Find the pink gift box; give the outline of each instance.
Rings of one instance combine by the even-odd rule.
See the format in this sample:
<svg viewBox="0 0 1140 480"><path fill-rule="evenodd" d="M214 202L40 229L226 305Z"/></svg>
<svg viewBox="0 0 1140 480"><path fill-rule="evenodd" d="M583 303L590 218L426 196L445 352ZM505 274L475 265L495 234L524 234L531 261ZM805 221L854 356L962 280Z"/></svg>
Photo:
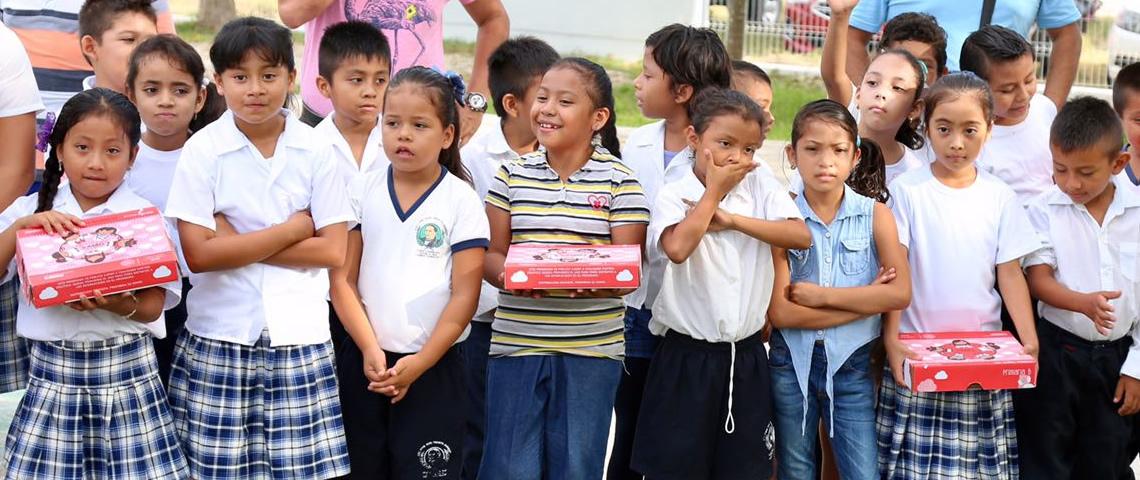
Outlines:
<svg viewBox="0 0 1140 480"><path fill-rule="evenodd" d="M916 392L937 392L964 391L973 389L994 390L1032 388L1036 385L1037 363L1033 357L1025 353L1023 347L1008 331L984 332L903 333L899 335L899 339L922 358L918 360L907 359L904 364L904 375L907 386Z"/></svg>
<svg viewBox="0 0 1140 480"><path fill-rule="evenodd" d="M509 247L504 269L505 288L511 290L574 289L626 289L639 287L640 281L641 251L638 245L625 245L552 246L547 245L522 244Z"/></svg>
<svg viewBox="0 0 1140 480"><path fill-rule="evenodd" d="M105 296L179 281L178 259L163 218L157 208L151 207L134 211L84 219L85 225L78 234L61 235L49 234L39 228L25 229L17 232L17 248L18 270L25 295L36 308L43 308L79 300L81 294L90 297L96 289Z"/></svg>

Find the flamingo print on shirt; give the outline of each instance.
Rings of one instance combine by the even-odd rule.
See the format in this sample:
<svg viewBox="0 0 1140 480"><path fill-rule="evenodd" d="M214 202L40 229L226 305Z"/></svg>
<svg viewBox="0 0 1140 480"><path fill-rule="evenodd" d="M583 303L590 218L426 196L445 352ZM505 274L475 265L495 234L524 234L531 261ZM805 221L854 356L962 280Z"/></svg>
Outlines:
<svg viewBox="0 0 1140 480"><path fill-rule="evenodd" d="M424 40L416 30L417 26L421 24L431 25L437 21L436 14L428 0L346 0L344 6L346 19L368 22L382 31L388 30L392 31L392 65L399 64L401 30L409 32L419 45L419 49L414 59L408 65L417 65L426 48ZM357 4L363 4L358 9Z"/></svg>

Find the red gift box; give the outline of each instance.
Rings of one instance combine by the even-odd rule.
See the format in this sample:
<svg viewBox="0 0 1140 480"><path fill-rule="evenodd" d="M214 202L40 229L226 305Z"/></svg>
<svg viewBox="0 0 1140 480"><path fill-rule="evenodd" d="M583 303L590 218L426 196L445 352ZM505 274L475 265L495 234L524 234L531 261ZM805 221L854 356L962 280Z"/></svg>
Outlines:
<svg viewBox="0 0 1140 480"><path fill-rule="evenodd" d="M560 246L521 244L510 246L506 260L504 272L505 288L510 290L575 289L625 289L638 287L640 283L641 251L638 245L606 245Z"/></svg>
<svg viewBox="0 0 1140 480"><path fill-rule="evenodd" d="M49 234L40 228L24 229L17 233L18 270L25 295L36 308L43 308L79 300L81 294L90 297L97 288L105 296L179 281L178 259L163 218L157 208L151 207L139 210L84 219L85 225L78 234L59 235Z"/></svg>
<svg viewBox="0 0 1140 480"><path fill-rule="evenodd" d="M904 364L904 375L907 386L916 392L939 392L962 391L974 389L995 390L1032 388L1036 385L1037 363L1033 357L1025 353L1023 347L1008 331L983 332L903 333L898 336L901 341L922 358L918 360L907 359Z"/></svg>

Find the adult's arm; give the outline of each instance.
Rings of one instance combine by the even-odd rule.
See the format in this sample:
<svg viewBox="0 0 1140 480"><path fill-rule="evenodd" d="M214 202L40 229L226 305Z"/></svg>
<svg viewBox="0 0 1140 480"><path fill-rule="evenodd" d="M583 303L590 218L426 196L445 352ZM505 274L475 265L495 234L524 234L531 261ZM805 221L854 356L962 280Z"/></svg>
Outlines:
<svg viewBox="0 0 1140 480"><path fill-rule="evenodd" d="M481 93L490 101L488 71L487 63L492 52L508 38L510 28L508 15L500 0L476 0L463 6L478 28L475 45L474 62L468 87L468 91ZM465 144L478 129L484 116L465 108L461 110L460 141L461 145ZM280 2L295 1L313 1L311 0L279 0Z"/></svg>
<svg viewBox="0 0 1140 480"><path fill-rule="evenodd" d="M279 15L283 23L290 28L297 28L317 16L331 5L334 0L278 0Z"/></svg>
<svg viewBox="0 0 1140 480"><path fill-rule="evenodd" d="M1082 39L1078 21L1062 27L1049 29L1047 31L1054 44L1050 55L1045 90L1045 95L1053 101L1059 109L1066 101L1077 73L1082 46Z"/></svg>
<svg viewBox="0 0 1140 480"><path fill-rule="evenodd" d="M0 178L7 180L0 183L0 208L5 208L17 198L26 193L34 180L35 164L35 149L36 133L35 112L28 112L23 114L0 118L0 135L5 141L0 143Z"/></svg>
<svg viewBox="0 0 1140 480"><path fill-rule="evenodd" d="M867 52L867 47L874 33L878 32L887 20L888 9L890 0L860 0L856 6L851 10L849 28L847 29L846 62L845 72L852 82L860 83L870 63L870 58Z"/></svg>

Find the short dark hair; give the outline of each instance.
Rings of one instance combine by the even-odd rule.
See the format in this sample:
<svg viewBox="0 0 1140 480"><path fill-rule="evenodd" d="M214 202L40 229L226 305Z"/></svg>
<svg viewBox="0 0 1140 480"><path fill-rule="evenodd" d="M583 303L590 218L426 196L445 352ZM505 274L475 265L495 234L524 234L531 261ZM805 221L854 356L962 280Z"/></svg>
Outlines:
<svg viewBox="0 0 1140 480"><path fill-rule="evenodd" d="M285 27L266 19L255 17L243 17L227 22L217 34L209 52L210 59L216 75L239 66L247 54L255 52L264 60L272 64L285 66L289 71L295 71L295 61L293 53L293 40L291 32Z"/></svg>
<svg viewBox="0 0 1140 480"><path fill-rule="evenodd" d="M729 115L736 115L747 121L755 121L762 129L767 121L767 117L756 103L744 94L738 91L725 88L714 87L703 90L690 101L687 108L691 123L697 134L704 134L713 118Z"/></svg>
<svg viewBox="0 0 1140 480"><path fill-rule="evenodd" d="M735 60L732 62L733 86L735 88L741 77L750 77L754 80L759 81L771 86L772 82L768 73L758 66L750 62L742 60Z"/></svg>
<svg viewBox="0 0 1140 480"><path fill-rule="evenodd" d="M531 83L536 79L540 79L552 65L560 59L560 55L548 44L542 40L529 36L521 36L506 41L493 51L488 60L489 88L495 110L505 121L506 115L502 101L506 94L512 94L521 101Z"/></svg>
<svg viewBox="0 0 1140 480"><path fill-rule="evenodd" d="M1050 132L1050 143L1064 153L1092 148L1101 149L1107 158L1114 159L1123 149L1123 129L1120 121L1112 107L1106 101L1092 97L1079 97L1066 103L1059 111L1052 124Z"/></svg>
<svg viewBox="0 0 1140 480"><path fill-rule="evenodd" d="M672 86L687 85L692 86L694 96L704 88L713 87L729 88L731 84L732 62L726 48L715 31L707 28L697 28L680 24L672 24L653 33L647 38L645 46L652 49L652 55L654 60L669 78Z"/></svg>
<svg viewBox="0 0 1140 480"><path fill-rule="evenodd" d="M1026 55L1033 56L1032 46L1022 35L1008 28L996 25L987 25L969 35L963 44L961 51L959 66L961 70L973 72L982 78L988 81L989 66L994 63L1005 63L1017 60Z"/></svg>
<svg viewBox="0 0 1140 480"><path fill-rule="evenodd" d="M946 70L947 62L947 34L932 15L916 12L906 12L893 18L885 24L880 43L882 49L888 49L897 48L896 44L903 41L913 41L928 44L934 49L937 70L935 74L940 75Z"/></svg>
<svg viewBox="0 0 1140 480"><path fill-rule="evenodd" d="M318 74L330 82L335 71L350 59L379 60L391 67L391 50L387 39L384 34L371 24L359 21L347 21L332 25L325 29L324 34L319 45L318 66Z"/></svg>
<svg viewBox="0 0 1140 480"><path fill-rule="evenodd" d="M1123 116L1126 107L1130 96L1134 96L1140 93L1140 61L1126 66L1118 73L1114 80L1112 88L1113 92L1113 107L1119 116Z"/></svg>
<svg viewBox="0 0 1140 480"><path fill-rule="evenodd" d="M78 34L80 38L87 36L93 37L96 41L101 42L103 34L112 28L114 22L119 15L126 13L138 13L144 15L153 22L157 23L157 14L151 0L86 0L80 9L78 16L79 29Z"/></svg>

